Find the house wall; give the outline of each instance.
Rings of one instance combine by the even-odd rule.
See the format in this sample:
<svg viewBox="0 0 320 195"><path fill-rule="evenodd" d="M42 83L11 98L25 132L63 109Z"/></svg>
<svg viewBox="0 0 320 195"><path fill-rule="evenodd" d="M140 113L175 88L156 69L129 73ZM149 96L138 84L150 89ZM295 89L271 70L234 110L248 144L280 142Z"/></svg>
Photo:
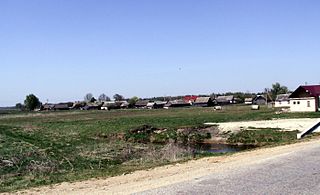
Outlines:
<svg viewBox="0 0 320 195"><path fill-rule="evenodd" d="M311 98L290 98L290 111L293 112L315 112L316 110L316 101L314 97L309 97Z"/></svg>
<svg viewBox="0 0 320 195"><path fill-rule="evenodd" d="M290 101L275 101L275 103L274 107L279 107L277 108L282 107L290 107Z"/></svg>

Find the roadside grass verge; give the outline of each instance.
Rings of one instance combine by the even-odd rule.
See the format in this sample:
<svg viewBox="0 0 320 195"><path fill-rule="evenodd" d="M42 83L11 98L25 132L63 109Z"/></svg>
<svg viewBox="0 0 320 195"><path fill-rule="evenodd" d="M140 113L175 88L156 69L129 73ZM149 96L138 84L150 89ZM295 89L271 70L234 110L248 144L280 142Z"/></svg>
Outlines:
<svg viewBox="0 0 320 195"><path fill-rule="evenodd" d="M298 132L299 131L279 131L279 130L263 128L264 129L248 130L241 130L240 132L232 134L230 136L227 140L228 143L233 144L238 144L253 145L257 146L274 145L284 143L289 143L294 142L297 140L296 136Z"/></svg>

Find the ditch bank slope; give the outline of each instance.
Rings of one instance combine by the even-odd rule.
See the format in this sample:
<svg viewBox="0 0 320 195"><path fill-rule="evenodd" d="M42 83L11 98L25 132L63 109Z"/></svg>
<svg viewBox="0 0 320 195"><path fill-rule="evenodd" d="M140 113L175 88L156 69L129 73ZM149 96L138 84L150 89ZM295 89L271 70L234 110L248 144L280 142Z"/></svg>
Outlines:
<svg viewBox="0 0 320 195"><path fill-rule="evenodd" d="M185 163L158 167L153 169L141 171L137 171L127 175L118 176L105 179L94 179L71 183L65 183L37 188L16 192L18 194L128 194L140 192L177 183L216 173L223 173L224 170L232 169L243 166L247 166L271 159L294 152L302 151L306 148L310 147L311 148L320 144L320 140L311 140L294 144L281 146L270 148L264 148L251 151L238 153L230 156L226 156L212 157L189 161Z"/></svg>

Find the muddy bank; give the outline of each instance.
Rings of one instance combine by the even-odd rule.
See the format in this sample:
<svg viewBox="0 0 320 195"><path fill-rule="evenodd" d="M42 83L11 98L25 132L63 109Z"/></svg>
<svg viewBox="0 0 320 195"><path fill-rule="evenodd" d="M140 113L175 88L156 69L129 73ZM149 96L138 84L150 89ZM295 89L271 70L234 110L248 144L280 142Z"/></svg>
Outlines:
<svg viewBox="0 0 320 195"><path fill-rule="evenodd" d="M127 132L124 137L126 141L132 142L143 143L164 144L173 143L184 146L193 146L201 144L206 145L215 144L237 146L262 146L277 143L291 142L296 140L296 135L299 131L285 131L281 129L275 128L260 128L250 127L250 129L246 129L240 128L236 130L230 131L225 131L215 125L216 126L205 127L207 126L199 127L194 127L180 128L175 130L165 129L156 128L148 125L143 125L143 126L133 129Z"/></svg>
<svg viewBox="0 0 320 195"><path fill-rule="evenodd" d="M185 128L173 129L158 128L148 125L144 125L137 128L130 130L125 134L124 139L129 142L144 143L149 143L162 144L173 143L186 145L191 144L201 143L206 140L210 140L214 136L219 134L218 128L214 126L210 127L189 127Z"/></svg>

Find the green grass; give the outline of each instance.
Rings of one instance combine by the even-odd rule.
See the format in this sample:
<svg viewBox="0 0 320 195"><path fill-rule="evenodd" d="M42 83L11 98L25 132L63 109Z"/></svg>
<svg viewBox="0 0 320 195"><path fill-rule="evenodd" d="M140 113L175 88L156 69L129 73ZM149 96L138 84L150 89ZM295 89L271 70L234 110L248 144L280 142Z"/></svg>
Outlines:
<svg viewBox="0 0 320 195"><path fill-rule="evenodd" d="M263 107L258 111L252 111L248 106L229 106L220 111L215 111L211 108L187 108L163 110L124 110L102 111L74 111L31 113L10 113L0 115L0 192L15 190L67 181L83 180L94 177L107 177L165 164L171 163L173 158L175 161L190 159L189 153L169 154L164 150L163 146L129 142L116 138L119 134L124 133L131 129L147 124L157 128L165 128L172 130L184 127L193 127L200 126L206 122L223 122L234 121L263 120L280 118L320 117L320 113L288 113L276 115L274 110Z"/></svg>
<svg viewBox="0 0 320 195"><path fill-rule="evenodd" d="M297 140L296 137L298 131L281 131L273 129L269 129L265 128L264 129L248 130L242 130L238 133L237 134L233 134L227 139L228 143L235 144L241 144L252 145L261 146L279 144L285 143L289 143Z"/></svg>

